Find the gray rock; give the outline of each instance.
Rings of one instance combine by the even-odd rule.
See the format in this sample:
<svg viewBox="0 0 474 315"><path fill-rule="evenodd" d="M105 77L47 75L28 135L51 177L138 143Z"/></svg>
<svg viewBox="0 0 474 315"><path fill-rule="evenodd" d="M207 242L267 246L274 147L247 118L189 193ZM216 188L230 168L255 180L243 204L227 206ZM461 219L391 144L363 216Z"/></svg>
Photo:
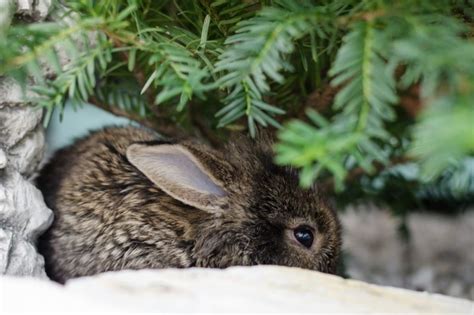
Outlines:
<svg viewBox="0 0 474 315"><path fill-rule="evenodd" d="M51 221L51 212L46 206L39 190L28 181L26 181L17 171L11 170L2 175L6 179L2 184L3 192L0 196L0 221L5 229L14 231L17 236L33 242ZM35 213L45 214L45 220L40 216Z"/></svg>
<svg viewBox="0 0 474 315"><path fill-rule="evenodd" d="M44 133L41 123L41 111L20 103L10 95L0 94L0 145L0 274L46 277L43 258L37 252L34 245L39 235L52 223L52 212L46 207L41 194L27 178L31 177L36 170L43 155L44 147ZM0 80L0 91L5 91L2 87Z"/></svg>
<svg viewBox="0 0 474 315"><path fill-rule="evenodd" d="M17 0L16 3L16 13L19 14L31 14L33 10L34 6L33 5L34 0Z"/></svg>
<svg viewBox="0 0 474 315"><path fill-rule="evenodd" d="M433 268L423 267L414 272L414 273L409 279L410 286L418 290L423 291L428 291L432 292L435 290L434 283L435 276Z"/></svg>
<svg viewBox="0 0 474 315"><path fill-rule="evenodd" d="M341 216L343 227L344 250L347 255L346 263L348 275L356 279L373 283L402 287L414 290L419 290L447 294L470 299L474 299L474 239L473 235L474 227L474 211L469 209L464 213L457 216L443 216L427 212L411 214L408 218L408 224L411 234L411 238L408 244L402 241L397 233L398 220L387 211L366 205L364 207L347 209Z"/></svg>
<svg viewBox="0 0 474 315"><path fill-rule="evenodd" d="M0 77L0 96L1 94L0 103L0 107L10 106L21 105L25 103L25 98L21 89L20 85L17 84L13 79L4 77Z"/></svg>
<svg viewBox="0 0 474 315"><path fill-rule="evenodd" d="M12 79L0 78L0 274L46 277L44 269L44 260L37 252L34 245L39 235L52 223L52 212L46 207L41 194L28 179L34 174L43 156L44 148L44 131L41 124L42 111L34 108L25 102L20 88ZM22 7L26 7L28 3L24 2Z"/></svg>
<svg viewBox="0 0 474 315"><path fill-rule="evenodd" d="M46 277L43 258L39 255L35 247L36 241L40 234L48 228L52 220L52 211L46 207L41 194L29 180L34 176L43 157L45 144L42 122L42 110L38 110L29 101L34 95L28 85L26 89L26 96L20 86L12 79L0 77L0 274L29 276ZM0 31L8 28L14 14L18 18L28 22L44 20L49 14L52 4L52 0L0 0Z"/></svg>
<svg viewBox="0 0 474 315"><path fill-rule="evenodd" d="M11 105L0 106L0 126L3 126L0 130L0 144L6 152L8 163L10 165L22 174L29 176L33 174L43 156L44 146L44 132L41 123L42 111L24 104L21 106L9 106Z"/></svg>
<svg viewBox="0 0 474 315"><path fill-rule="evenodd" d="M42 126L38 125L34 130L28 133L13 147L9 151L8 157L12 166L22 174L28 177L35 173L44 155L45 138Z"/></svg>
<svg viewBox="0 0 474 315"><path fill-rule="evenodd" d="M48 15L52 5L52 0L18 0L12 2L16 2L16 10L15 14L22 17L35 21L40 21L45 19Z"/></svg>
<svg viewBox="0 0 474 315"><path fill-rule="evenodd" d="M12 147L25 137L29 133L36 129L41 119L41 111L36 110L29 106L19 106L11 107L7 106L2 108L0 114L0 125L2 128L0 131L0 142L8 148Z"/></svg>
<svg viewBox="0 0 474 315"><path fill-rule="evenodd" d="M6 167L7 163L7 159L6 154L4 150L0 149L0 170L4 169Z"/></svg>
<svg viewBox="0 0 474 315"><path fill-rule="evenodd" d="M176 269L129 271L102 274L92 277L73 280L61 286L54 283L37 280L6 277L0 279L3 283L4 311L49 312L81 312L98 311L142 313L146 312L161 313L189 312L196 313L220 313L229 312L258 313L262 312L293 313L345 313L378 314L382 313L413 314L443 314L462 313L467 314L472 311L474 304L470 301L443 296L373 285L307 270L276 266L256 266L252 267L234 267L223 270L217 269ZM22 303L26 295L29 299L29 303Z"/></svg>
<svg viewBox="0 0 474 315"><path fill-rule="evenodd" d="M31 183L22 177L18 171L9 168L4 170L0 180L0 273L2 274L45 277L44 266L44 260L37 252L34 246L39 235L51 224L52 218L52 212L46 206L39 190L34 187Z"/></svg>
<svg viewBox="0 0 474 315"><path fill-rule="evenodd" d="M41 1L36 1L35 7L34 9L35 15L39 20L43 20L47 17L50 12L52 4L52 0L39 0Z"/></svg>

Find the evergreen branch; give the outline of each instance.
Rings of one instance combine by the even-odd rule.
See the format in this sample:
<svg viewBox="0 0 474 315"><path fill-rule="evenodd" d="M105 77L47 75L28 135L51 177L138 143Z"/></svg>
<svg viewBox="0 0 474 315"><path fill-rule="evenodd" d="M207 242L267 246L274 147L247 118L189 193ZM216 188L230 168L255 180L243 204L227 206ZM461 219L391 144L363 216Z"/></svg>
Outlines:
<svg viewBox="0 0 474 315"><path fill-rule="evenodd" d="M216 65L216 71L225 73L219 81L220 86L232 88L232 96L226 99L224 108L217 116L221 116L220 127L240 118L243 110L248 117L249 127L252 136L255 132L254 123L255 121L264 126L268 124L279 126L271 116L285 112L275 110L276 108L263 100L263 95L270 91L268 78L282 84L284 78L281 73L284 70L292 70L291 66L285 59L294 49L294 41L304 36L315 27L323 28L321 23L329 23L331 16L326 7L322 8L317 7L309 9L303 5L299 6L288 2L283 2L287 7L275 8L264 8L254 17L239 24L235 35L230 36L226 41L228 47L221 55ZM251 110L253 102L262 105L256 110ZM236 98L242 98L242 101L238 102Z"/></svg>
<svg viewBox="0 0 474 315"><path fill-rule="evenodd" d="M372 94L372 87L371 85L374 78L372 76L372 61L374 57L373 44L374 38L373 22L360 24L365 26L364 30L365 32L363 42L363 50L361 75L362 95L362 99L360 112L359 117L356 128L356 132L363 132L366 128L368 116L370 109L369 99Z"/></svg>
<svg viewBox="0 0 474 315"><path fill-rule="evenodd" d="M155 89L151 87L146 90L146 98L147 100L146 104L147 108L157 117L163 116L156 108L154 105L154 101L156 93ZM143 69L142 69L137 65L132 66L134 67L129 67L138 83L141 90L145 86L146 82L146 75ZM113 39L114 47L119 48L119 49L124 47L124 44L121 39L117 37L112 33L106 32L107 36ZM127 50L121 50L119 53L121 59L129 65L131 61L131 58Z"/></svg>
<svg viewBox="0 0 474 315"><path fill-rule="evenodd" d="M64 29L64 25L57 23L51 23L39 25L29 25L23 28L15 28L13 32L9 33L10 37L22 36L35 38L38 35L50 37L46 40L35 46L36 42L28 43L23 42L22 48L28 47L26 52L8 60L0 70L1 72L6 73L13 69L23 66L28 63L39 59L50 51L54 50L54 47L67 39L70 39L72 35L89 31L99 28L105 24L105 21L99 18L87 19Z"/></svg>
<svg viewBox="0 0 474 315"><path fill-rule="evenodd" d="M473 5L465 1L438 0L392 1L367 0L361 2L339 0L335 1L286 0L266 1L211 0L171 1L68 1L65 14L76 21L75 25L59 22L45 22L24 26L14 23L0 39L0 71L24 83L32 77L37 84L38 104L47 107L49 116L54 108L62 109L69 99L73 105L88 100L113 113L125 116L166 134L166 126L183 125L215 144L229 136L229 132L215 134L213 112L217 110L218 126L241 131L245 120L251 135L255 135L258 126L277 127L290 116L300 119L286 124L279 134L280 142L277 147L277 163L300 167L302 183L307 186L320 176L333 176L333 184L339 189L347 182L374 171L374 176L364 176L363 180L382 178L386 172L378 172L398 156L409 156L420 170L417 180L410 181L411 196L424 179L436 179L433 184L443 181L452 170L462 170L461 165L473 152L470 128L474 78L474 45L472 41ZM396 117L394 107L397 103L412 116ZM416 98L406 101L403 91L410 87L415 89ZM466 184L466 177L456 175L452 181ZM170 128L169 133L178 134L181 128ZM329 76L333 86L324 86ZM90 39L94 33L100 40ZM399 75L394 69L404 69Z"/></svg>
<svg viewBox="0 0 474 315"><path fill-rule="evenodd" d="M327 120L316 112L309 110L308 114L311 124L296 120L290 122L279 132L278 137L280 141L276 147L276 163L286 165L290 164L302 169L300 180L301 184L307 187L311 185L315 178L320 175L323 171L328 170L334 175L337 187L341 188L345 177L347 173L344 166L348 153L354 150L357 145L361 140L361 135L357 133L351 134L344 131L346 126L338 124L332 124ZM368 168L367 163L364 167Z"/></svg>
<svg viewBox="0 0 474 315"><path fill-rule="evenodd" d="M421 179L431 181L438 178L447 169L454 166L459 166L467 156L474 156L474 129L473 125L474 119L474 107L472 104L474 97L474 79L470 90L465 93L458 95L446 95L438 98L429 105L422 113L414 131L414 140L410 152L412 156L420 160L421 168Z"/></svg>
<svg viewBox="0 0 474 315"><path fill-rule="evenodd" d="M55 107L63 109L67 100L71 101L73 105L87 101L90 95L94 93L94 89L96 84L96 66L103 72L111 60L111 46L107 39L101 36L97 36L96 46L88 51L84 51L53 80L41 82L32 88L39 95L34 102L43 107L47 108L48 112L47 117L49 118ZM44 124L48 124L48 119L46 119Z"/></svg>
<svg viewBox="0 0 474 315"><path fill-rule="evenodd" d="M156 118L163 118L168 114L162 109L158 109L157 105L179 96L177 110L181 111L194 94L200 97L210 88L204 81L209 79L209 73L193 53L198 53L185 46L179 41L171 40L171 36L176 40L179 36L186 35L186 42L190 41L190 34L176 27L172 29L155 28L152 36L147 35L147 29L142 29L139 40L133 36L122 38L111 32L106 33L113 41L115 46L119 51L120 58L129 65L129 69L133 74L140 86L141 93L146 95L147 100L146 105ZM137 63L137 55L147 58L148 64ZM142 68L147 68L148 75ZM155 70L150 73L150 67ZM132 57L129 52L134 52ZM202 59L202 54L198 55Z"/></svg>
<svg viewBox="0 0 474 315"><path fill-rule="evenodd" d="M153 70L149 76L142 89L142 93L146 92L151 86L156 87L161 87L161 89L157 94L154 103L161 104L179 95L179 101L176 110L181 111L194 94L202 98L204 92L211 88L206 82L210 79L210 74L206 67L202 66L201 62L185 47L176 42L174 42L164 36L160 36L160 42L149 42L140 48L149 55L148 64Z"/></svg>
<svg viewBox="0 0 474 315"><path fill-rule="evenodd" d="M358 112L356 123L353 127L356 132L365 133L371 136L378 137L382 135L378 133L382 127L384 119L389 121L394 119L394 112L391 107L398 99L395 93L395 82L392 70L383 58L387 53L386 49L387 43L381 32L375 29L373 22L359 22L349 34L345 37L343 45L340 49L330 73L334 78L331 84L336 85L349 81L337 94L334 105L336 109L343 109L339 119L344 119ZM379 130L372 130L377 127Z"/></svg>
<svg viewBox="0 0 474 315"><path fill-rule="evenodd" d="M374 28L373 21L357 23L354 28L344 39L330 73L334 76L333 85L345 84L335 97L334 108L343 111L330 122L326 120L315 112L309 112L310 119L319 129L299 121L291 122L279 135L281 142L277 147L278 156L276 161L281 164L291 164L302 168L301 183L308 187L320 173L328 169L334 176L337 188L341 189L347 173L345 167L346 161L350 157L356 160L359 166L368 172L373 171L372 161L387 162L385 155L381 153L382 149L374 142L372 138L389 139L388 135L384 128L384 121L394 119L394 112L390 105L396 102L395 86L387 65L381 57L385 52L383 48L384 40ZM299 160L297 155L304 159Z"/></svg>
<svg viewBox="0 0 474 315"><path fill-rule="evenodd" d="M130 120L138 123L148 128L153 129L156 127L150 120L140 114L136 114L128 110L121 108L122 107L114 104L114 103L107 100L106 102L102 101L95 97L91 96L87 101L89 103L105 111L113 114L120 117L124 117Z"/></svg>
<svg viewBox="0 0 474 315"><path fill-rule="evenodd" d="M418 17L406 17L404 33L395 43L391 63L403 63L406 69L401 78L401 83L403 87L415 84L419 86L419 99L424 105L414 129L413 140L409 154L419 159L420 169L420 178L424 180L435 180L444 174L447 169L460 166L466 158L474 153L472 138L472 122L474 118L472 103L474 96L474 43L464 38L465 27L456 20L437 15L429 15ZM395 29L394 23L390 30Z"/></svg>
<svg viewBox="0 0 474 315"><path fill-rule="evenodd" d="M155 118L145 117L139 114L136 114L129 110L122 109L114 103L101 101L95 97L90 97L87 102L95 106L113 114L118 116L127 118L139 124L157 132L166 137L177 139L185 138L189 137L189 134L181 128L174 122L163 119L156 120Z"/></svg>
<svg viewBox="0 0 474 315"><path fill-rule="evenodd" d="M361 177L365 175L369 175L375 177L381 173L397 165L404 164L412 161L410 158L402 156L401 157L397 157L391 158L388 163L373 162L372 167L373 171L370 173L367 172L367 170L361 167L357 167L349 171L346 176L344 180L345 184L353 183ZM328 192L333 190L336 185L334 178L326 178L321 184L321 188Z"/></svg>

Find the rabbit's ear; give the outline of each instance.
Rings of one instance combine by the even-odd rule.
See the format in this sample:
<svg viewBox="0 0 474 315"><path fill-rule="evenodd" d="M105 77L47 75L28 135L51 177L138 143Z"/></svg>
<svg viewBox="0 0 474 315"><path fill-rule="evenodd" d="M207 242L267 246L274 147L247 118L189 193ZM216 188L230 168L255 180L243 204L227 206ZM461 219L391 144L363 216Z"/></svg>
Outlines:
<svg viewBox="0 0 474 315"><path fill-rule="evenodd" d="M189 149L181 145L171 145L167 144L148 146L150 145L133 144L127 150L126 154L129 161L135 167L162 190L174 198L184 203L209 212L221 212L223 207L227 202L227 194L222 185Z"/></svg>

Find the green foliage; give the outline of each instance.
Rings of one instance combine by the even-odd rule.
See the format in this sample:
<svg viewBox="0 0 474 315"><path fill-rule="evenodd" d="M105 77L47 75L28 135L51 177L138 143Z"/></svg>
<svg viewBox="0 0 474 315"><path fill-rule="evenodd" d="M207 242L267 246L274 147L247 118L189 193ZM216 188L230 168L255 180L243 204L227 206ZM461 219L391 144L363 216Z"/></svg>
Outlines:
<svg viewBox="0 0 474 315"><path fill-rule="evenodd" d="M428 180L439 175L450 166L460 165L464 158L474 151L474 92L467 95L449 95L443 96L435 100L427 110L421 115L420 120L414 131L414 142L410 153L415 156L420 160L422 167L421 177Z"/></svg>
<svg viewBox="0 0 474 315"><path fill-rule="evenodd" d="M53 55L50 55L51 64L55 63L57 77L53 80L43 81L40 73L38 73L38 83L32 90L40 96L34 100L38 105L47 108L47 112L45 122L48 122L52 112L56 108L62 109L65 103L68 99L78 103L86 102L94 92L96 81L95 72L97 68L103 71L111 60L111 48L107 41L108 40L101 36L96 38L96 46L85 50L81 52L71 52L74 57L71 64L61 70L59 62Z"/></svg>
<svg viewBox="0 0 474 315"><path fill-rule="evenodd" d="M220 56L215 70L225 72L218 82L222 86L230 89L229 95L224 99L225 107L215 115L220 117L220 126L227 125L245 114L248 118L249 131L254 137L255 133L255 122L265 127L269 124L277 128L281 125L271 116L277 114L284 114L284 111L264 101L264 95L270 91L269 79L281 84L284 82L283 70L291 71L293 67L286 59L295 49L294 42L308 34L315 36L316 29L325 37L325 29L328 22L335 17L334 9L330 6L316 7L309 5L298 5L292 2L280 2L281 7L267 7L258 12L256 16L239 23L236 32L225 40L226 49Z"/></svg>
<svg viewBox="0 0 474 315"><path fill-rule="evenodd" d="M395 92L395 82L392 76L392 70L383 59L387 54L386 50L387 44L383 39L384 34L376 28L372 22L357 22L354 27L344 38L330 73L334 78L332 82L335 85L346 84L336 96L333 107L338 113L331 122L326 121L315 112L310 112L309 117L317 128L307 125L298 121L289 124L287 128L281 132L280 138L284 142L276 148L280 154L278 161L283 164L292 164L303 167L302 176L302 183L307 186L311 184L321 171L328 170L335 176L336 183L340 188L347 173L344 164L348 156L355 158L358 165L367 171L371 171L373 161L386 162L388 158L382 154L382 150L374 140L390 141L390 134L384 129L384 120L392 120L396 117L391 105L398 101ZM306 136L312 136L310 140L304 142L300 140ZM297 164L304 156L305 160Z"/></svg>
<svg viewBox="0 0 474 315"><path fill-rule="evenodd" d="M187 102L195 95L203 97L203 93L210 88L203 80L209 78L209 70L205 67L203 61L195 58L193 55L198 48L186 47L186 45L192 42L197 43L199 39L197 36L176 28L170 28L150 27L144 24L140 28L139 37L145 44L131 49L129 56L129 69L133 71L136 58L141 58L147 61L146 67L152 72L142 89L142 94L151 86L159 89L155 99L155 104L161 104L179 95L179 100L177 108L179 111L183 109Z"/></svg>
<svg viewBox="0 0 474 315"><path fill-rule="evenodd" d="M23 84L33 76L37 95L33 102L47 109L49 114L55 109L62 109L68 99L75 105L93 99L150 121L162 116L188 128L197 128L195 113L213 133L246 129L254 137L262 127L278 129L277 163L301 168L301 184L308 187L317 179L323 181L332 179L339 191L354 200L361 196L381 196L395 204L399 201L388 196L392 189L412 189L402 199L416 202L425 191L436 191L433 185L455 185L458 192L471 185L473 177L458 176L465 162L474 152L474 51L473 32L474 6L473 1L449 0L358 1L264 0L236 1L211 0L169 1L108 0L104 1L74 0L58 6L53 21L24 25L18 22L0 33L0 73L12 76ZM409 160L417 166L416 177L411 179L380 170L389 169L394 160ZM327 108L318 107L311 95L330 89L329 84L338 92ZM404 90L419 86L416 105L406 105L403 100ZM58 47L65 47L65 53L59 54ZM399 204L396 208L403 209L407 204ZM307 112L307 118L297 113ZM344 185L349 180L356 184Z"/></svg>
<svg viewBox="0 0 474 315"><path fill-rule="evenodd" d="M24 86L29 74L33 77L36 84L32 89L38 96L31 101L47 109L45 122L47 123L53 110L57 108L62 109L67 99L75 103L86 102L94 92L97 72L106 70L108 64L112 58L112 41L102 32L90 33L98 29L120 30L126 22L122 21L126 15L121 14L113 18L109 17L87 17L73 24L68 18L69 12L62 15L63 22L50 22L21 25L10 28L8 32L0 36L5 40L0 41L0 73L5 73L15 78ZM64 47L64 52L61 56L58 51L58 46ZM69 63L63 67L62 60ZM45 65L49 69L46 71L42 70Z"/></svg>

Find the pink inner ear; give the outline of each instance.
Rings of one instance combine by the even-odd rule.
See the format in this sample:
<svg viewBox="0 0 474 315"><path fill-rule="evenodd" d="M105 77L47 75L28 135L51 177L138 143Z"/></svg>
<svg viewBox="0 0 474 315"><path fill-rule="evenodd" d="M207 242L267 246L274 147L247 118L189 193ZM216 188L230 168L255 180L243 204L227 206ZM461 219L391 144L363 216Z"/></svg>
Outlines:
<svg viewBox="0 0 474 315"><path fill-rule="evenodd" d="M131 145L127 151L127 157L130 162L161 189L176 198L186 203L194 205L199 205L207 207L216 200L227 195L226 191L222 187L212 176L212 170L206 169L196 157L184 147L180 145L158 145L154 146L136 145Z"/></svg>
<svg viewBox="0 0 474 315"><path fill-rule="evenodd" d="M173 182L179 186L200 192L213 195L217 197L222 197L226 195L225 191L212 180L209 175L204 172L201 165L198 165L197 162L190 158L186 153L177 151L179 152L157 154L153 159L155 160L155 166L160 168L158 171L160 175L166 177L166 180Z"/></svg>

